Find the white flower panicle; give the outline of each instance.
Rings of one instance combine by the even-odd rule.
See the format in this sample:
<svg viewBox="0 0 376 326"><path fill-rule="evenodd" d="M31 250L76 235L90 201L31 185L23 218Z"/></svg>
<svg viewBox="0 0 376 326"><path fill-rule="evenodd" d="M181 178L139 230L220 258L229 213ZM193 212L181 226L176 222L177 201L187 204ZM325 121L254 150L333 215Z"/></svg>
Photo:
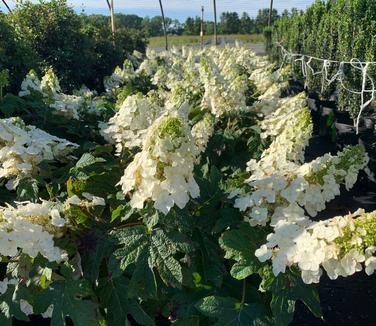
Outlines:
<svg viewBox="0 0 376 326"><path fill-rule="evenodd" d="M136 72L137 73L144 73L148 75L149 76L153 76L157 72L160 67L164 57L167 57L169 54L169 52L156 53L155 51L149 48L147 48L146 52L146 56L145 60L141 63Z"/></svg>
<svg viewBox="0 0 376 326"><path fill-rule="evenodd" d="M266 244L260 247L255 254L261 262L271 259L273 266L274 275L285 272L286 267L296 265L301 271L302 278L305 283L318 283L324 269L330 279L336 279L340 276L346 277L362 270L364 265L367 275L373 274L376 268L376 212L367 214L361 209L353 214L318 222L312 222L301 213L300 220L293 221L283 220L279 221L275 227L274 232L268 235Z"/></svg>
<svg viewBox="0 0 376 326"><path fill-rule="evenodd" d="M368 156L361 145L347 147L335 156L327 154L309 163L302 165L297 171L297 178L294 182L298 183L299 178L304 178L305 181L301 182L299 186L307 188L302 196L298 196L298 203L305 208L310 215L314 216L325 208L325 203L330 201L340 194L340 185L345 185L346 190L350 190L357 181L359 171L365 168L369 161ZM303 185L308 182L308 186Z"/></svg>
<svg viewBox="0 0 376 326"><path fill-rule="evenodd" d="M195 141L197 147L200 153L206 152L205 151L208 143L210 139L214 132L214 120L211 114L205 114L205 115L202 120L201 120L192 127L192 135Z"/></svg>
<svg viewBox="0 0 376 326"><path fill-rule="evenodd" d="M270 64L265 58L265 61L259 63L259 68L253 70L250 76L250 78L255 84L260 94L265 94L268 90L274 86L282 83L286 78L289 74L291 70L291 66L285 66L284 68L276 70L272 72L275 67L274 64Z"/></svg>
<svg viewBox="0 0 376 326"><path fill-rule="evenodd" d="M291 120L297 119L297 114L303 109L307 106L307 95L303 92L295 96L283 98L279 99L278 103L276 106L276 110L267 115L264 120L260 121L260 127L262 130L261 137L264 138L271 137L275 137L279 135L286 129L288 124L292 124Z"/></svg>
<svg viewBox="0 0 376 326"><path fill-rule="evenodd" d="M359 145L346 148L335 156L327 154L319 158L312 162L301 165L295 165L290 172L286 169L280 173L277 169L274 174L248 182L255 189L252 193L240 198L236 199L235 206L242 211L246 211L245 219L252 225L265 225L270 221L272 226L276 225L280 220L290 220L290 216L296 216L295 212L298 211L298 215L305 209L310 216L315 216L326 207L326 203L334 199L340 192L340 187L343 183L347 189L351 189L355 184L359 171L367 165L368 161L368 157L363 148Z"/></svg>
<svg viewBox="0 0 376 326"><path fill-rule="evenodd" d="M34 71L30 71L24 80L21 85L21 90L18 95L22 97L30 95L34 92L41 94L45 102L56 114L64 116L70 119L80 120L85 113L99 115L104 104L103 101L94 97L94 93L90 91L84 86L75 94L77 95L70 95L62 93L59 81L53 70L49 69L40 82L38 77Z"/></svg>
<svg viewBox="0 0 376 326"><path fill-rule="evenodd" d="M123 68L117 67L116 66L115 70L111 76L105 78L104 81L104 86L106 91L110 93L111 92L118 88L125 83L130 80L135 76L135 71L132 63L130 59L126 59L123 64Z"/></svg>
<svg viewBox="0 0 376 326"><path fill-rule="evenodd" d="M255 69L253 70L250 76L250 78L255 84L260 94L262 94L266 93L269 88L276 84L277 80L276 75L272 73L273 67L274 67L272 64L266 63L266 65L259 67L261 68Z"/></svg>
<svg viewBox="0 0 376 326"><path fill-rule="evenodd" d="M281 175L288 174L292 171L296 170L298 163L304 162L304 153L305 149L308 144L313 132L313 126L309 108L301 108L286 116L280 116L280 134L274 139L269 147L263 153L261 159L257 161L253 159L247 163L247 169L251 174L249 180L253 181L267 177L277 173ZM274 133L265 130L264 137L270 136L274 136ZM268 124L261 123L261 128L264 129ZM278 116L274 116L275 120Z"/></svg>
<svg viewBox="0 0 376 326"><path fill-rule="evenodd" d="M108 123L100 123L101 133L108 142L116 144L116 151L119 155L125 148L140 147L147 133L148 129L153 123L165 110L157 102L153 96L144 96L140 93L138 94L127 97L115 115L110 119Z"/></svg>
<svg viewBox="0 0 376 326"><path fill-rule="evenodd" d="M19 96L22 97L30 95L32 91L33 92L41 93L41 83L35 71L31 70L26 76L21 85L21 91L19 92Z"/></svg>
<svg viewBox="0 0 376 326"><path fill-rule="evenodd" d="M165 106L180 106L183 102L187 101L191 104L201 101L201 105L210 109L213 114L218 117L224 114L247 109L246 102L246 91L248 88L248 76L254 68L264 64L254 53L250 48L236 46L235 48L227 47L223 49L209 48L197 51L190 49L183 48L180 50L175 48L168 52L156 53L152 51L147 51L147 58L140 66L138 70L143 72L149 75L153 83L163 89L168 89L170 95L166 100Z"/></svg>
<svg viewBox="0 0 376 326"><path fill-rule="evenodd" d="M268 115L272 113L278 108L280 99L282 92L282 90L286 88L287 87L287 83L277 83L279 84L274 84L270 87L268 88L266 92L259 96L257 101L252 105L252 110L259 112L263 115Z"/></svg>
<svg viewBox="0 0 376 326"><path fill-rule="evenodd" d="M41 83L41 92L53 97L55 95L59 93L61 93L61 89L59 81L56 75L53 70L54 69L49 69L42 78Z"/></svg>
<svg viewBox="0 0 376 326"><path fill-rule="evenodd" d="M65 224L65 220L60 215L57 203L44 201L37 204L28 202L16 203L16 207L9 206L5 207L0 207L0 255L10 257L16 256L20 252L34 258L39 254L51 261L61 262L67 258L66 253L54 245L54 237L61 237L62 228Z"/></svg>
<svg viewBox="0 0 376 326"><path fill-rule="evenodd" d="M175 204L182 209L188 202L190 197L195 198L199 196L199 188L193 176L193 169L199 153L192 136L191 131L185 119L177 115L167 115L159 118L155 122L149 129L143 144L141 152L137 154L125 170L124 175L119 183L122 187L124 194L132 193L132 198L130 203L133 208L143 208L146 201L150 200L154 202L154 207L166 215Z"/></svg>
<svg viewBox="0 0 376 326"><path fill-rule="evenodd" d="M247 110L245 93L248 86L246 77L243 75L236 75L236 79L228 80L225 75L215 63L213 58L209 56L203 56L200 65L200 73L205 91L203 96L201 105L210 109L213 115L218 117L235 112L245 110ZM229 78L234 74L228 74Z"/></svg>
<svg viewBox="0 0 376 326"><path fill-rule="evenodd" d="M166 98L165 107L181 106L186 100L191 104L196 104L200 101L202 106L209 108L214 115L218 117L226 113L234 112L247 109L246 102L246 91L248 87L248 76L255 68L265 65L264 59L259 59L252 50L246 47L237 46L220 49L214 47L201 50L196 50L185 48L180 49L174 48L169 51L158 53L151 50L147 51L146 58L137 69L136 74L143 73L149 75L153 84L163 91L167 90L169 94Z"/></svg>
<svg viewBox="0 0 376 326"><path fill-rule="evenodd" d="M52 160L65 161L71 153L78 145L51 135L33 126L26 126L20 118L0 119L0 178L14 178L25 175L32 175L38 172L38 164L44 160L54 161Z"/></svg>

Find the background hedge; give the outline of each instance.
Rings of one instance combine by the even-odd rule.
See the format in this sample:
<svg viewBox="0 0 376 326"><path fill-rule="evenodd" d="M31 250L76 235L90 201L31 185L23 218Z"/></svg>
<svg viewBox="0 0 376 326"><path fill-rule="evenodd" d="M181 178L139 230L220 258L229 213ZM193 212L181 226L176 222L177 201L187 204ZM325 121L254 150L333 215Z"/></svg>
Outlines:
<svg viewBox="0 0 376 326"><path fill-rule="evenodd" d="M348 61L352 58L357 58L362 61L376 61L376 0L346 0L326 1L318 0L305 12L293 11L280 17L274 24L272 31L272 38L273 46L268 53L277 61L281 62L280 52L273 42L280 42L287 49L293 52L327 59ZM334 90L338 88L338 104L340 109L348 110L354 118L359 110L360 96L348 93L336 84L326 88L322 94L324 98L332 94ZM345 70L345 86L351 89L360 90L362 82L361 73L347 64ZM306 84L310 91L321 92L321 76L313 76L308 74ZM311 66L317 71L322 69L322 63L312 61ZM294 64L294 70L296 77L301 77L300 64ZM376 79L376 67L374 64L370 70L370 74ZM333 74L338 70L338 65L329 71Z"/></svg>
<svg viewBox="0 0 376 326"><path fill-rule="evenodd" d="M72 8L68 5L66 0L53 0L48 2L44 1L34 4L28 1L21 2L11 14L0 14L0 70L9 69L11 84L8 91L17 92L24 77L31 68L41 72L52 67L59 78L64 92L83 85L100 90L103 86L103 77L111 74L116 65L121 65L125 58L127 53L132 53L135 49L141 52L145 51L147 42L143 33L132 29L118 28L116 36L116 46L113 45L109 18L97 20L83 14L76 14Z"/></svg>

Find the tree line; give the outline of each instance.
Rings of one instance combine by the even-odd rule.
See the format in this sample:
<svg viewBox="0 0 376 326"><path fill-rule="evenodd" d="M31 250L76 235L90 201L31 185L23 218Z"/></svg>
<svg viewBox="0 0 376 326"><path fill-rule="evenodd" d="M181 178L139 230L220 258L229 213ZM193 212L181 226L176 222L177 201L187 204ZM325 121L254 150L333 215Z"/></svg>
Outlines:
<svg viewBox="0 0 376 326"><path fill-rule="evenodd" d="M122 64L126 55L136 50L142 52L146 51L147 39L143 31L135 29L126 28L119 25L114 36L112 36L109 16L100 17L78 14L68 5L66 0L54 0L47 2L33 3L29 1L22 2L10 13L5 14L0 12L0 72L7 70L9 74L10 84L7 91L17 92L23 79L31 68L40 73L52 67L59 77L61 85L65 91L77 88L84 84L89 87L100 90L103 86L103 77L112 73L115 66Z"/></svg>
<svg viewBox="0 0 376 326"><path fill-rule="evenodd" d="M11 84L8 90L16 92L22 80L30 68L40 72L52 67L61 79L61 84L66 91L85 84L91 88L99 89L103 87L102 83L103 77L110 74L116 65L121 65L126 55L134 50L145 52L149 37L163 36L163 20L161 16L149 17L140 17L136 15L115 14L116 33L112 34L110 17L105 15L88 15L84 13L77 14L68 4L66 0L54 0L47 2L33 3L29 1L19 2L15 9L6 14L0 12L0 72L5 69L9 72ZM252 18L246 13L239 15L234 12L225 12L220 17L217 28L219 34L260 33L268 23L269 9L259 10L257 17ZM199 35L201 22L200 17L190 17L184 22L166 17L165 20L168 34L179 35ZM205 24L205 34L213 34L214 23L208 20ZM279 16L275 9L271 18L275 21Z"/></svg>
<svg viewBox="0 0 376 326"><path fill-rule="evenodd" d="M245 11L240 15L236 12L226 12L222 13L218 22L217 30L219 34L249 34L262 33L263 29L268 25L269 13L269 9L265 8L260 10L255 18L250 17ZM146 17L142 17L132 14L132 15L117 13L115 16L115 23L118 28L126 28L141 31L148 37L163 36L163 21L162 16ZM201 17L198 16L194 17L189 17L183 22L176 19L165 17L167 33L171 35L199 35L201 27ZM85 19L93 21L101 22L108 25L108 16L102 15L88 15ZM214 28L214 21L208 20L204 23L205 34L213 34ZM272 21L275 21L279 16L278 12L275 8L272 13ZM288 14L288 12L283 12L282 15Z"/></svg>

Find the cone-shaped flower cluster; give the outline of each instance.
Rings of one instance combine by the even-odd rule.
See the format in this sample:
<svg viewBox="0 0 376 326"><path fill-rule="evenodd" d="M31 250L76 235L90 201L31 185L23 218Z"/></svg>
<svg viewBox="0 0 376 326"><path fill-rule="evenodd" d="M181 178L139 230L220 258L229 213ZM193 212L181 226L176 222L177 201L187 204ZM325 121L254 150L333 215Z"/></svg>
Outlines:
<svg viewBox="0 0 376 326"><path fill-rule="evenodd" d="M186 121L178 115L171 114L163 116L156 120L149 129L142 146L142 151L135 156L133 161L127 167L120 183L125 194L132 192L131 206L135 208L143 208L146 201L151 200L154 202L154 207L165 214L175 205L183 209L188 202L190 197L195 198L199 196L199 188L193 176L193 170L198 154L198 149L195 144L189 127Z"/></svg>
<svg viewBox="0 0 376 326"><path fill-rule="evenodd" d="M40 254L51 262L54 261L59 262L67 258L66 253L54 245L54 237L60 236L65 223L65 219L61 217L58 207L56 203L48 202L45 201L37 204L27 202L21 203L17 203L16 207L9 206L7 207L0 207L0 255L8 257L12 257L17 255L19 251L33 258Z"/></svg>
<svg viewBox="0 0 376 326"><path fill-rule="evenodd" d="M26 126L20 118L0 119L0 178L15 178L19 176L35 174L38 170L38 165L41 161L45 160L54 161L52 160L64 161L69 155L78 145L51 135L33 126Z"/></svg>

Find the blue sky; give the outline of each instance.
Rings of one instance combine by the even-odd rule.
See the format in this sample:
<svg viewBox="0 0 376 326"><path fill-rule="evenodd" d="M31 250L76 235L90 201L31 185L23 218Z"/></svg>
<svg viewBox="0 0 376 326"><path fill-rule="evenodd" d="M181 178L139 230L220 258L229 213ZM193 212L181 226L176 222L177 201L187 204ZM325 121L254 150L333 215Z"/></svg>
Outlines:
<svg viewBox="0 0 376 326"><path fill-rule="evenodd" d="M206 19L210 19L213 15L212 4L213 0L163 0L166 16L184 21L189 16L200 15L201 6L204 5ZM114 0L115 8L116 12L135 14L142 16L154 16L159 14L159 5L158 0ZM224 11L236 11L240 13L244 11L254 18L258 10L269 6L270 0L217 0L217 4L218 16ZM83 10L87 13L96 13L107 14L107 9L106 0L68 0L78 13ZM274 0L274 7L280 11L284 9L290 9L294 7L300 9L304 9L316 0ZM8 4L14 6L14 0L7 0ZM0 9L5 11L4 6L0 4Z"/></svg>

